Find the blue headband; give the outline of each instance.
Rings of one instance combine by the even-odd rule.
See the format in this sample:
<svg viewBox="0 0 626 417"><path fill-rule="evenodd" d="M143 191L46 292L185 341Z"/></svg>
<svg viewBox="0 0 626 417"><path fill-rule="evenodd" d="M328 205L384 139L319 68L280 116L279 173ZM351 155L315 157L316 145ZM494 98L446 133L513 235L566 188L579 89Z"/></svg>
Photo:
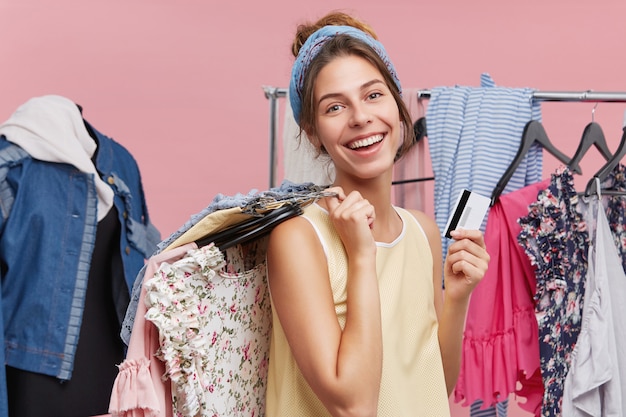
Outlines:
<svg viewBox="0 0 626 417"><path fill-rule="evenodd" d="M322 28L310 35L300 50L292 69L289 91L290 102L295 120L299 125L300 121L300 116L302 109L302 93L305 76L313 60L318 54L327 41L338 35L343 34L348 35L361 41L370 46L378 55L385 64L401 94L401 85L394 66L387 54L383 45L372 37L359 29L349 26L337 26L331 25Z"/></svg>

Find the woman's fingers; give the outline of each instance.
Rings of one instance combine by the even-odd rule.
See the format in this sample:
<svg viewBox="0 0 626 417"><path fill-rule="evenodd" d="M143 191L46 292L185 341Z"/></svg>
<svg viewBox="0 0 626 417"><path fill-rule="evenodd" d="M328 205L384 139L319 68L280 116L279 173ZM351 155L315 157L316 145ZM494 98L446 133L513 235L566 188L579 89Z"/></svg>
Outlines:
<svg viewBox="0 0 626 417"><path fill-rule="evenodd" d="M487 270L490 258L485 246L483 234L478 230L457 230L451 233L452 237L457 240L449 246L447 260L446 262L449 272L458 277L463 277L467 283L477 284L484 276Z"/></svg>
<svg viewBox="0 0 626 417"><path fill-rule="evenodd" d="M341 187L331 187L328 191L337 193L337 197L331 197L327 198L327 202L330 215L335 221L352 222L359 222L365 220L370 228L375 218L375 210L368 200L364 199L359 192L355 191L346 196Z"/></svg>

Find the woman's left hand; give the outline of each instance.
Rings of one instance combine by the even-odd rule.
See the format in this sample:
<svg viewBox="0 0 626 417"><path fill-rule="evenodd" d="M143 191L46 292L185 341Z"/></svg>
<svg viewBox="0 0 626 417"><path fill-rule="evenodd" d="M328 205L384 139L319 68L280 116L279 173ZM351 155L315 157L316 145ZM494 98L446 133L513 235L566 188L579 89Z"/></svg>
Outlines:
<svg viewBox="0 0 626 417"><path fill-rule="evenodd" d="M455 240L448 248L448 252L444 266L444 281L446 298L462 301L467 299L475 287L484 277L488 267L490 257L486 250L483 234L480 230L471 230L459 229L451 232L451 236Z"/></svg>

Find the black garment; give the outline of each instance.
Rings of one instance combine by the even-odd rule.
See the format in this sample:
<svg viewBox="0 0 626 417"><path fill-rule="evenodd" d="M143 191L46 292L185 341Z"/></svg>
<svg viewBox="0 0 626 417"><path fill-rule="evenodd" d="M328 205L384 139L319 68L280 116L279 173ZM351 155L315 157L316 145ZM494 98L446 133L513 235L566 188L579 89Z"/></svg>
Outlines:
<svg viewBox="0 0 626 417"><path fill-rule="evenodd" d="M92 257L85 301L85 306L71 380L63 381L51 376L24 371L13 367L6 367L7 375L8 403L10 417L85 417L108 413L109 400L113 383L118 373L117 365L124 361L125 347L120 337L120 321L117 310L125 310L130 299L124 280L119 246L121 226L117 216L117 212L114 205L105 218L98 223L95 245ZM41 320L46 318L33 318Z"/></svg>

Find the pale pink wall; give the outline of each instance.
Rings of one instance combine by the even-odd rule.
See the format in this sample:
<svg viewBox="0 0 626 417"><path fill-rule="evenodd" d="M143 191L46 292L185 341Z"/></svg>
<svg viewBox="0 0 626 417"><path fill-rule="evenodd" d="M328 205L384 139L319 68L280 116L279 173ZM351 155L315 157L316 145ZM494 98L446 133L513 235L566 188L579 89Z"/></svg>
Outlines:
<svg viewBox="0 0 626 417"><path fill-rule="evenodd" d="M373 24L389 51L406 88L425 88L454 84L477 85L480 73L488 71L499 85L554 90L626 91L625 62L621 54L626 33L623 21L626 4L620 0L589 2L557 0L533 0L515 3L492 0L468 1L362 0L298 2L291 0L250 1L174 0L57 0L53 6L42 0L0 1L2 32L0 44L0 120L5 120L21 104L35 95L61 94L82 104L88 121L129 148L141 166L152 218L166 236L178 228L190 215L201 210L217 192L232 193L266 188L269 183L268 103L261 86L286 87L292 60L289 49L295 25L305 19L314 19L334 7L352 11ZM572 154L583 129L591 117L592 104L545 103L544 112L545 127L553 141ZM595 117L603 126L610 145L618 145L624 104L599 104ZM594 155L583 162L593 164ZM552 169L549 157L545 168ZM589 175L596 169L585 169Z"/></svg>
<svg viewBox="0 0 626 417"><path fill-rule="evenodd" d="M217 192L227 194L267 188L269 181L268 101L263 94L262 85L286 87L292 60L289 47L296 23L315 18L336 7L353 12L373 24L394 60L405 88L427 88L453 84L477 85L481 71L490 73L498 85L567 91L626 91L626 61L623 57L626 5L622 0L581 1L577 0L528 0L520 2L447 0L395 0L383 1L363 0L296 2L292 0L240 1L195 0L55 0L0 0L1 31L0 42L0 122L30 97L47 94L61 94L83 105L85 117L101 130L126 146L140 163L152 219L166 236L207 205ZM548 103L543 105L544 124L551 139L564 152L572 155L585 125L591 120L592 104ZM624 105L601 103L596 110L596 119L602 126L612 149L619 143ZM602 158L592 152L583 162L582 184L598 168ZM547 156L546 174L558 164ZM467 415L464 410L455 412L456 416Z"/></svg>

